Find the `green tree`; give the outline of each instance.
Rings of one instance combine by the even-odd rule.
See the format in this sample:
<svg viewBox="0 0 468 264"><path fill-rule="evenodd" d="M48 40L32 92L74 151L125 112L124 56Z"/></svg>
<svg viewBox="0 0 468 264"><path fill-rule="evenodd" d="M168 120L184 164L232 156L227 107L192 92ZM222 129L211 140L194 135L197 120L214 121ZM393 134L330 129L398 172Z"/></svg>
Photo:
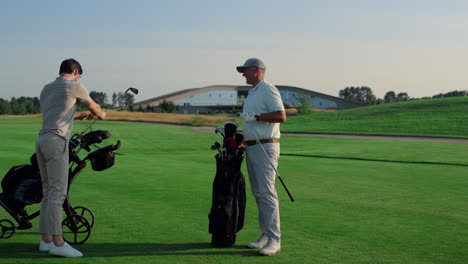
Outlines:
<svg viewBox="0 0 468 264"><path fill-rule="evenodd" d="M107 104L107 94L103 92L101 92L91 91L89 95L97 104L102 105Z"/></svg>
<svg viewBox="0 0 468 264"><path fill-rule="evenodd" d="M26 108L24 104L19 104L17 100L13 101L13 99L10 105L11 105L13 114L18 115L23 115L27 114Z"/></svg>
<svg viewBox="0 0 468 264"><path fill-rule="evenodd" d="M159 104L158 108L158 112L167 113L171 113L179 110L178 106L176 105L171 101L169 101L163 100L163 102Z"/></svg>
<svg viewBox="0 0 468 264"><path fill-rule="evenodd" d="M406 92L402 92L398 94L396 98L397 101L407 101L411 98L409 96Z"/></svg>
<svg viewBox="0 0 468 264"><path fill-rule="evenodd" d="M38 107L37 110L34 103L34 98L26 97L21 97L15 102L17 103L17 107L24 108L24 112L23 110L17 110L25 114L31 114L38 113L39 111Z"/></svg>
<svg viewBox="0 0 468 264"><path fill-rule="evenodd" d="M116 93L114 92L112 95L112 105L113 107L117 107L118 102L117 101L117 97L118 97Z"/></svg>
<svg viewBox="0 0 468 264"><path fill-rule="evenodd" d="M40 102L38 97L34 97L33 100L33 104L35 111L35 113L40 113L41 109L40 111Z"/></svg>
<svg viewBox="0 0 468 264"><path fill-rule="evenodd" d="M127 108L134 104L134 95L129 93L124 93L120 92L118 93L113 93L112 98L112 103L113 107L122 108Z"/></svg>
<svg viewBox="0 0 468 264"><path fill-rule="evenodd" d="M346 87L346 88L339 91L339 97L345 100L356 103L365 104L369 105L376 104L377 100L375 95L373 94L372 89L366 86L359 87L355 87L351 86L352 87Z"/></svg>
<svg viewBox="0 0 468 264"><path fill-rule="evenodd" d="M3 115L8 115L13 114L10 104L8 101L1 98L0 99L0 114Z"/></svg>
<svg viewBox="0 0 468 264"><path fill-rule="evenodd" d="M302 95L298 98L299 102L299 107L298 105L297 110L298 114L303 115L309 114L313 111L311 111L312 105L310 102L310 96Z"/></svg>
<svg viewBox="0 0 468 264"><path fill-rule="evenodd" d="M394 91L390 91L386 93L384 97L384 102L387 103L391 103L396 101L396 95Z"/></svg>

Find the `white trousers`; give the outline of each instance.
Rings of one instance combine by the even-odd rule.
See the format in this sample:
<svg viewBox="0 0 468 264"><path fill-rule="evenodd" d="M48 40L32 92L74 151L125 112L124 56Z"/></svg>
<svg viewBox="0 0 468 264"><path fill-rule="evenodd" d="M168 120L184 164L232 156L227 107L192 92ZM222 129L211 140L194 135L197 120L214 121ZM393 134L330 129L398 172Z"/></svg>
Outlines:
<svg viewBox="0 0 468 264"><path fill-rule="evenodd" d="M259 225L262 232L270 238L280 242L281 233L280 230L280 224L279 205L277 193L275 187L276 173L268 159L269 158L275 167L277 169L280 150L280 143L268 143L260 145L258 144L246 147L246 156L248 173L252 192L256 200L259 214ZM262 145L268 156L267 158L261 147Z"/></svg>
<svg viewBox="0 0 468 264"><path fill-rule="evenodd" d="M36 151L42 183L43 195L40 212L39 225L39 229L40 233L50 235L58 235L62 234L62 207L67 194L68 178L68 167L69 157L67 141L63 138L52 133L41 134L36 143Z"/></svg>

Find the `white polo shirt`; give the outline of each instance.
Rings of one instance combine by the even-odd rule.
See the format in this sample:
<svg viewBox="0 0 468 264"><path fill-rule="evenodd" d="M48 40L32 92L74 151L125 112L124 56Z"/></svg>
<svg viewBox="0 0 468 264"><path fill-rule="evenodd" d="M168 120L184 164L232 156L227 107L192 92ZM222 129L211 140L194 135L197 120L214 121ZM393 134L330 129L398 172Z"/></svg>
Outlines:
<svg viewBox="0 0 468 264"><path fill-rule="evenodd" d="M275 86L265 81L260 81L255 87L250 89L246 100L243 107L243 112L253 112L258 114L267 113L284 110L284 108L280 93ZM260 121L251 121L249 122L243 122L243 128L244 140L256 140L254 132L255 132L259 139L280 138L280 123L272 123Z"/></svg>

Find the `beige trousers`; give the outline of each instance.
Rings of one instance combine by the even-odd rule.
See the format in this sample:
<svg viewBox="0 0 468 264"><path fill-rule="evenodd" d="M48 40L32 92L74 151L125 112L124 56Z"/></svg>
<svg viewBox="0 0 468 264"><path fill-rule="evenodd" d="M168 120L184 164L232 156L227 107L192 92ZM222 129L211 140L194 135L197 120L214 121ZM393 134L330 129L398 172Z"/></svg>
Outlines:
<svg viewBox="0 0 468 264"><path fill-rule="evenodd" d="M36 151L42 183L43 195L41 206L39 222L39 229L40 233L48 235L58 235L62 234L62 229L61 225L62 219L62 207L67 194L69 164L68 143L64 138L52 133L40 134L36 143Z"/></svg>
<svg viewBox="0 0 468 264"><path fill-rule="evenodd" d="M275 185L276 173L261 147L262 145L275 168L277 167L280 150L280 143L269 143L267 144L248 146L246 149L246 157L248 173L252 192L256 200L259 214L259 223L262 233L279 242L281 237L280 226L279 203Z"/></svg>

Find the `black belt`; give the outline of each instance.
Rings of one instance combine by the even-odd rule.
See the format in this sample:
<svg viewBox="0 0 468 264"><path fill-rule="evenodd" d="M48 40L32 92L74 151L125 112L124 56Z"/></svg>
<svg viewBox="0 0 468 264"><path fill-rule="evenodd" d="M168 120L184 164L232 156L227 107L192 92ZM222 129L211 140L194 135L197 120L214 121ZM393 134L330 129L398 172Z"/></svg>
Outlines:
<svg viewBox="0 0 468 264"><path fill-rule="evenodd" d="M261 143L259 144L274 143L279 143L280 141L280 139L278 138L272 138L268 139L262 139L258 140ZM258 144L257 140L246 140L245 143L248 146L250 146Z"/></svg>

